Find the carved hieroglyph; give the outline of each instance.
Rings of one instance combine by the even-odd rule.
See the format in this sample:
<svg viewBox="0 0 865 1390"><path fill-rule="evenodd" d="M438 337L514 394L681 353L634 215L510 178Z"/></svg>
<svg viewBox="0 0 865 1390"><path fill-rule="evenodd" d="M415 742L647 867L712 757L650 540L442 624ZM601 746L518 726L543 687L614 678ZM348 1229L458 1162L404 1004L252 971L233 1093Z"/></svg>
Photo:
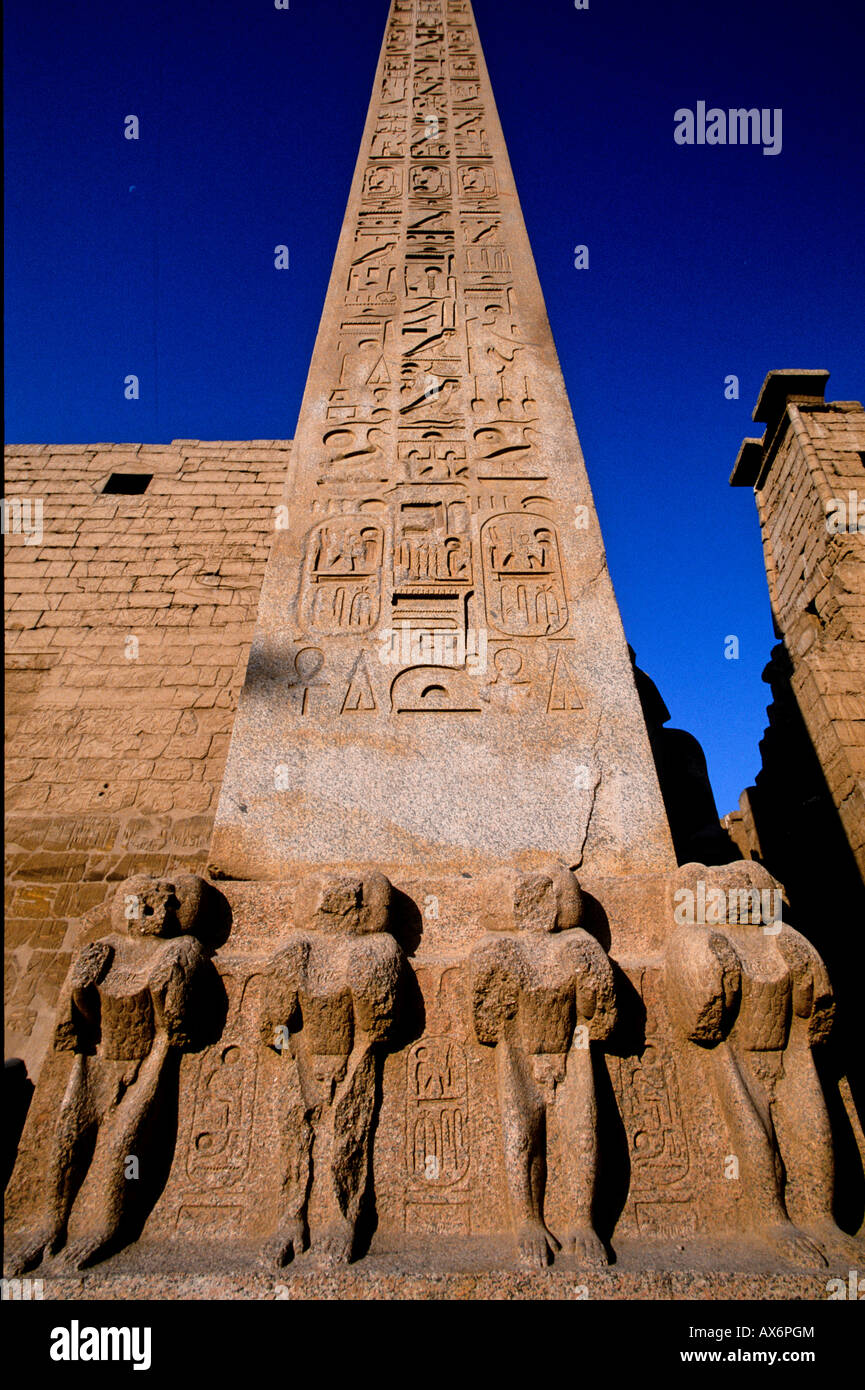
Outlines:
<svg viewBox="0 0 865 1390"><path fill-rule="evenodd" d="M213 867L238 877L278 876L290 863L376 862L389 871L424 859L443 868L538 867L543 854L602 872L672 868L672 850L587 478L548 323L470 5L464 0L396 0L391 8L364 135L295 437L292 459L225 775L212 849Z"/></svg>

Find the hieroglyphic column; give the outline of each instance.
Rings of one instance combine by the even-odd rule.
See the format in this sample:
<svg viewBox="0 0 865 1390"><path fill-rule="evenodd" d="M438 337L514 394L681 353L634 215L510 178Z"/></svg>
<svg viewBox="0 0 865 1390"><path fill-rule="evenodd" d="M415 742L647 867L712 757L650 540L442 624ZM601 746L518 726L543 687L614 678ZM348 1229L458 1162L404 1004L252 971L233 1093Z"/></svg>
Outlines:
<svg viewBox="0 0 865 1390"><path fill-rule="evenodd" d="M506 862L528 868L550 853L599 873L663 870L673 863L670 839L592 499L470 6L466 0L394 0L294 442L292 462L228 760L212 846L212 867L235 877L274 877L293 864L359 862L465 870Z"/></svg>

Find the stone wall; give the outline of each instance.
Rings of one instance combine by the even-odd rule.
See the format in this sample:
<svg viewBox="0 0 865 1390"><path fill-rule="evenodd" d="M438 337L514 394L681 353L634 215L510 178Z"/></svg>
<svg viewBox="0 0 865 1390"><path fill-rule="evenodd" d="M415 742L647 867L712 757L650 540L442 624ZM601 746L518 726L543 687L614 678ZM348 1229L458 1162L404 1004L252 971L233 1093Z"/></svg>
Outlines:
<svg viewBox="0 0 865 1390"><path fill-rule="evenodd" d="M827 515L835 498L847 504L850 491L865 500L865 412L860 404L841 402L822 406L790 404L789 423L757 499L773 607L793 663L792 686L854 854L865 879L865 645L865 531L827 531Z"/></svg>
<svg viewBox="0 0 865 1390"><path fill-rule="evenodd" d="M134 871L162 872L176 866L200 870L205 862L218 793L290 449L288 441L211 442L176 441L170 445L15 445L6 450L6 583L7 875L6 1054L23 1056L32 1075L37 1072L49 1035L53 1010L82 914L102 901L112 885ZM150 476L140 495L102 491L113 474ZM28 513L19 521L13 499L30 500L30 530L42 502L42 535L28 534Z"/></svg>
<svg viewBox="0 0 865 1390"><path fill-rule="evenodd" d="M824 402L825 372L777 372L768 377L753 417L767 426L764 439L744 442L730 482L753 487L760 521L773 615L779 639L763 675L772 692L768 727L760 746L762 765L753 785L741 794L740 811L723 822L743 854L760 861L785 884L793 925L806 934L823 956L835 989L839 1009L824 1068L837 1081L859 1148L859 1157L837 1144L838 1190L849 1195L853 1221L860 1220L864 1198L859 1173L865 1157L865 1137L854 1113L865 1114L865 1064L861 1055L859 986L865 969L865 940L858 924L865 919L865 412L860 402Z"/></svg>
<svg viewBox="0 0 865 1390"><path fill-rule="evenodd" d="M789 683L861 877L865 880L865 593L865 412L860 402L823 402L822 395L828 373L771 373L755 411L755 418L768 426L763 440L745 440L731 482L755 487L774 620L785 649Z"/></svg>

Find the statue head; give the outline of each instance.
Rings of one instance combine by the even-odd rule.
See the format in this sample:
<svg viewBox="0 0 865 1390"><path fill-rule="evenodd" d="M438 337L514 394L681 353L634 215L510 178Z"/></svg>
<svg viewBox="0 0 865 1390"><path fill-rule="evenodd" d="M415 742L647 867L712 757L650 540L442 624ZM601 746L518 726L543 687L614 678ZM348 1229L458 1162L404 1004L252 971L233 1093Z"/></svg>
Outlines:
<svg viewBox="0 0 865 1390"><path fill-rule="evenodd" d="M519 875L514 891L513 906L514 923L518 930L543 932L552 932L571 929L579 925L583 915L583 900L578 880L570 870L561 865L545 871Z"/></svg>
<svg viewBox="0 0 865 1390"><path fill-rule="evenodd" d="M740 860L725 865L709 866L698 863L687 863L677 870L674 915L676 923L690 925L731 926L740 929L765 930L772 927L779 929L782 921L783 888L761 863L753 860Z"/></svg>
<svg viewBox="0 0 865 1390"><path fill-rule="evenodd" d="M298 925L305 925L322 932L358 935L380 932L388 929L392 903L393 889L389 880L377 870L362 876L333 873L309 876L299 887L296 899L296 920Z"/></svg>
<svg viewBox="0 0 865 1390"><path fill-rule="evenodd" d="M182 934L200 934L205 899L216 890L196 874L182 873L163 879L146 874L134 875L121 883L112 902L112 926L119 931L125 930L132 936L167 938Z"/></svg>

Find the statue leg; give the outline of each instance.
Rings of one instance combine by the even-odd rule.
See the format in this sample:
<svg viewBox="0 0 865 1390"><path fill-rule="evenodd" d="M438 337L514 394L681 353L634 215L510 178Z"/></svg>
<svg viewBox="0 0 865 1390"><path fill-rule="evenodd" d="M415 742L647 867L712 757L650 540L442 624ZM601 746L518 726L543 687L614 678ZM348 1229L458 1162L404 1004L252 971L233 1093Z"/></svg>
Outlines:
<svg viewBox="0 0 865 1390"><path fill-rule="evenodd" d="M98 1124L89 1082L89 1057L75 1053L67 1085L58 1116L49 1161L43 1213L34 1232L11 1254L8 1263L12 1274L20 1275L37 1266L45 1253L54 1254L64 1243L69 1216L83 1175L83 1153Z"/></svg>
<svg viewBox="0 0 865 1390"><path fill-rule="evenodd" d="M114 1097L120 1089L120 1098L107 1105L103 1115L93 1161L99 1176L98 1196L90 1227L67 1246L65 1258L71 1266L82 1268L95 1262L106 1253L116 1240L123 1220L129 1181L136 1181L127 1174L127 1159L141 1157L136 1152L141 1131L150 1117L157 1096L164 1067L170 1050L167 1035L159 1034L146 1058L139 1063L126 1063L119 1076L105 1081L113 1084Z"/></svg>
<svg viewBox="0 0 865 1390"><path fill-rule="evenodd" d="M367 1043L355 1047L348 1060L344 1077L337 1085L332 1103L323 1115L321 1128L316 1137L314 1168L320 1180L324 1211L323 1228L315 1240L315 1250L329 1264L345 1264L351 1260L357 1222L367 1186L370 1138L375 1106L376 1066L374 1051Z"/></svg>
<svg viewBox="0 0 865 1390"><path fill-rule="evenodd" d="M767 1097L761 1094L757 1084L749 1085L743 1072L743 1064L726 1043L708 1054L716 1089L728 1128L734 1155L738 1158L744 1210L749 1213L748 1229L756 1229L785 1258L803 1267L811 1268L825 1264L819 1248L792 1224L785 1207L782 1194L782 1164Z"/></svg>
<svg viewBox="0 0 865 1390"><path fill-rule="evenodd" d="M265 1241L260 1254L260 1262L267 1268L283 1266L306 1247L306 1214L312 1171L311 1158L313 1137L312 1112L304 1097L296 1060L286 1048L278 1064L284 1097L281 1114L283 1177L280 1196L280 1215L275 1233Z"/></svg>
<svg viewBox="0 0 865 1390"><path fill-rule="evenodd" d="M545 1226L541 1215L546 1174L545 1153L545 1111L542 1099L521 1053L507 1042L501 1040L496 1047L496 1063L503 1141L504 1163L514 1229L521 1263L530 1268L545 1268L551 1253L558 1249L558 1243Z"/></svg>
<svg viewBox="0 0 865 1390"><path fill-rule="evenodd" d="M587 1047L571 1049L566 1060L566 1076L557 1093L557 1104L569 1170L574 1215L573 1222L564 1239L564 1249L588 1263L608 1264L608 1257L604 1245L594 1229L593 1212L598 1162L597 1109L591 1050Z"/></svg>
<svg viewBox="0 0 865 1390"><path fill-rule="evenodd" d="M833 1140L827 1107L809 1043L795 1021L784 1059L784 1071L776 1091L776 1118L778 1133L788 1172L794 1178L806 1228L827 1255L860 1262L865 1258L865 1244L841 1231L836 1225L833 1212L834 1180Z"/></svg>

